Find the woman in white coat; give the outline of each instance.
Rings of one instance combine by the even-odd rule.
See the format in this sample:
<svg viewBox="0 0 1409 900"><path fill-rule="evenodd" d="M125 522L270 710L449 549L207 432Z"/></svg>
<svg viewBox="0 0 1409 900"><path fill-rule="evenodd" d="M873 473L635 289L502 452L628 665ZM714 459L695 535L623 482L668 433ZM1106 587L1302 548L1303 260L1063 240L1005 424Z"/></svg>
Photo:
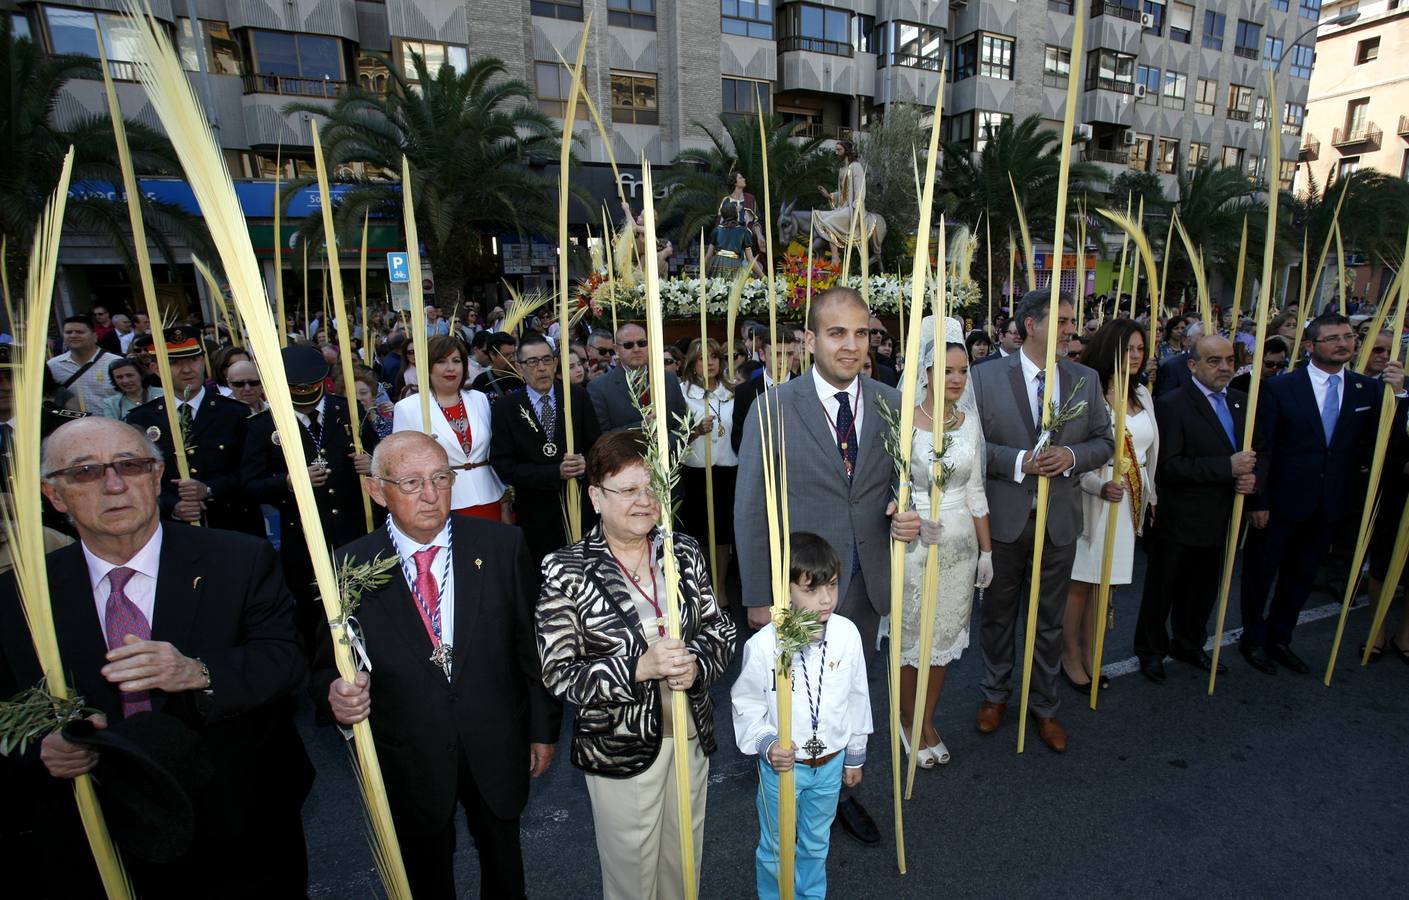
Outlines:
<svg viewBox="0 0 1409 900"><path fill-rule="evenodd" d="M1135 538L1141 533L1147 514L1157 503L1154 478L1159 445L1154 405L1149 391L1137 381L1145 366L1148 346L1144 330L1132 320L1115 319L1107 323L1088 341L1082 362L1098 373L1108 407L1113 407L1116 364L1125 359L1131 374L1126 404L1125 458L1135 460L1117 473L1110 464L1082 475L1083 530L1078 539L1063 627L1062 675L1074 689L1088 691L1092 675L1102 677L1101 688L1109 687L1109 680L1095 672L1093 662L1096 628L1106 625L1097 621L1096 596L1100 581L1108 514L1118 515L1111 564L1111 586L1131 584Z"/></svg>
<svg viewBox="0 0 1409 900"><path fill-rule="evenodd" d="M490 406L486 395L466 387L465 351L458 338L442 335L430 338L427 348L430 389L431 436L446 450L450 466L456 475L452 488L451 508L453 512L512 524L512 514L505 486L490 465ZM420 396L412 394L395 403L393 417L393 431L425 431Z"/></svg>

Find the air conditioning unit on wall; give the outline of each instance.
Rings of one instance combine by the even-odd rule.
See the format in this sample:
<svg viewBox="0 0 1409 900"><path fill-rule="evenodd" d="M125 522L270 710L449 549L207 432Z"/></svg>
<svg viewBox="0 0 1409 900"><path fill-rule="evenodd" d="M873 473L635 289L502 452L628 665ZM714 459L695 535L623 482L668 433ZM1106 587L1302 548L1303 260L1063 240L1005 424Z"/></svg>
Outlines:
<svg viewBox="0 0 1409 900"><path fill-rule="evenodd" d="M1083 123L1079 123L1073 126L1073 142L1089 142L1093 136L1093 129L1091 125Z"/></svg>
<svg viewBox="0 0 1409 900"><path fill-rule="evenodd" d="M1121 142L1123 146L1133 146L1136 142L1136 132L1132 129L1125 129L1122 133Z"/></svg>
<svg viewBox="0 0 1409 900"><path fill-rule="evenodd" d="M1142 13L1140 21L1143 28L1150 28L1154 27L1154 16L1149 13Z"/></svg>
<svg viewBox="0 0 1409 900"><path fill-rule="evenodd" d="M1133 88L1133 93L1136 100L1144 99L1147 94L1147 86L1143 84L1136 84Z"/></svg>

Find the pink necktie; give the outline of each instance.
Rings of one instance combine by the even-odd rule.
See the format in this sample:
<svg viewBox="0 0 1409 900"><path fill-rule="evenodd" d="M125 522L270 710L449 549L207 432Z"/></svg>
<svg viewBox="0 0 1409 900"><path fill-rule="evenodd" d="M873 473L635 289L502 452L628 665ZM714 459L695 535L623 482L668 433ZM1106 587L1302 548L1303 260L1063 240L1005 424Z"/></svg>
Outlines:
<svg viewBox="0 0 1409 900"><path fill-rule="evenodd" d="M105 630L108 649L113 650L124 645L124 638L130 634L144 641L151 640L150 625L144 613L125 595L124 588L136 571L126 567L119 567L111 570L108 575L110 590L105 609ZM124 718L139 712L152 710L149 691L122 692L122 711Z"/></svg>
<svg viewBox="0 0 1409 900"><path fill-rule="evenodd" d="M431 546L413 553L417 568L415 587L419 600L417 607L434 648L440 643L436 635L440 627L439 602L439 589L431 567L440 547Z"/></svg>

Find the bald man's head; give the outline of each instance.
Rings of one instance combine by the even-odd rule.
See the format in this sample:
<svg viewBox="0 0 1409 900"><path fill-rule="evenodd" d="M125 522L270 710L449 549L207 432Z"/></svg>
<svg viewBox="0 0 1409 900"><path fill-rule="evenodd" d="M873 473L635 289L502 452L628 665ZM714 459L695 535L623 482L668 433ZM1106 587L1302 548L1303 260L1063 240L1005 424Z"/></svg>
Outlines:
<svg viewBox="0 0 1409 900"><path fill-rule="evenodd" d="M381 440L372 453L371 470L374 475L383 478L395 479L399 477L394 473L406 457L436 459L441 467L448 465L448 457L444 449L434 438L420 431L397 431Z"/></svg>
<svg viewBox="0 0 1409 900"><path fill-rule="evenodd" d="M1190 344L1188 364L1192 374L1205 388L1215 393L1223 391L1231 380L1235 371L1235 351L1232 342L1220 335L1208 335L1199 337Z"/></svg>

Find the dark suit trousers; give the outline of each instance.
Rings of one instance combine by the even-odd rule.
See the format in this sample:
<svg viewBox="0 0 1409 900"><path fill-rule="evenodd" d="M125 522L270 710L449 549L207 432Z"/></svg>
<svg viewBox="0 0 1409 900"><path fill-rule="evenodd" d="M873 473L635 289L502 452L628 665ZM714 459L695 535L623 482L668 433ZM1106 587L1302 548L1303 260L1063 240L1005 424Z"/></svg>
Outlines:
<svg viewBox="0 0 1409 900"><path fill-rule="evenodd" d="M520 822L518 818L508 820L497 817L485 802L472 775L467 761L462 752L459 766L457 796L479 856L481 879L479 896L486 898L524 898L526 893L520 838ZM453 900L459 896L454 885L455 826L452 816L437 834L418 834L398 824L398 836L412 894L418 900Z"/></svg>
<svg viewBox="0 0 1409 900"><path fill-rule="evenodd" d="M1300 613L1310 595L1315 575L1329 547L1336 525L1327 521L1320 506L1304 523L1293 523L1272 513L1265 529L1251 529L1247 541L1242 570L1241 608L1243 628L1242 646L1251 647L1289 643ZM1272 593L1271 604L1267 603L1268 594Z"/></svg>
<svg viewBox="0 0 1409 900"><path fill-rule="evenodd" d="M1171 653L1182 658L1193 656L1202 650L1207 640L1207 622L1217 600L1223 550L1220 546L1197 547L1179 542L1173 529L1155 530L1146 543L1148 559L1144 587L1134 639L1134 653L1142 659L1161 659ZM1173 633L1172 640L1166 626L1167 621Z"/></svg>
<svg viewBox="0 0 1409 900"><path fill-rule="evenodd" d="M1030 518L1018 540L1011 543L993 542L994 579L981 604L981 636L985 670L980 690L988 702L1009 703L1012 692L1012 677L1015 666L1017 617L1027 604L1036 521ZM1057 547L1048 539L1043 553L1030 699L1030 708L1037 715L1054 716L1060 707L1057 689L1057 680L1062 650L1062 622L1076 549L1076 542Z"/></svg>

